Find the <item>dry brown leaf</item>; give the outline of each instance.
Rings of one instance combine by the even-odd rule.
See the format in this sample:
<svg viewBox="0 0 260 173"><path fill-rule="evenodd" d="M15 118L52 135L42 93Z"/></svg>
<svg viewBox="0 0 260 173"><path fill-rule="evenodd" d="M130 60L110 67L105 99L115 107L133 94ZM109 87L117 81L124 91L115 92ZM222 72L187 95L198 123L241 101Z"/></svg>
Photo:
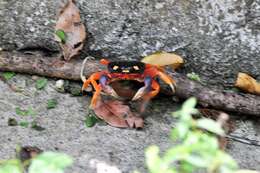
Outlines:
<svg viewBox="0 0 260 173"><path fill-rule="evenodd" d="M55 32L60 31L64 32L66 38L62 39L55 35L56 41L60 41L60 45L63 51L63 55L65 60L67 61L79 53L79 51L83 48L84 42L86 38L86 33L84 24L81 22L79 10L74 3L74 0L68 0L67 4L64 6L59 15L59 17L55 27Z"/></svg>
<svg viewBox="0 0 260 173"><path fill-rule="evenodd" d="M144 124L142 118L137 116L133 113L130 110L129 106L125 105L123 102L116 100L110 100L102 101L101 99L99 100L98 101L96 106L94 109L95 114L106 122L112 126L117 127L124 128L128 127L135 128L142 128Z"/></svg>
<svg viewBox="0 0 260 173"><path fill-rule="evenodd" d="M260 83L259 83L253 78L247 74L245 73L238 73L238 75L235 85L236 87L246 92L254 94L260 95Z"/></svg>
<svg viewBox="0 0 260 173"><path fill-rule="evenodd" d="M165 52L161 51L163 52L157 52L153 54L147 56L142 59L142 62L149 64L157 65L160 66L164 66L168 65L172 67L174 70L178 68L182 65L183 65L184 61L182 57L173 53L169 53Z"/></svg>
<svg viewBox="0 0 260 173"><path fill-rule="evenodd" d="M137 114L132 114L135 116L129 116L126 118L127 124L128 122L129 127L134 128L135 128L139 129L144 127L144 122L143 118L140 118L142 117L135 115Z"/></svg>

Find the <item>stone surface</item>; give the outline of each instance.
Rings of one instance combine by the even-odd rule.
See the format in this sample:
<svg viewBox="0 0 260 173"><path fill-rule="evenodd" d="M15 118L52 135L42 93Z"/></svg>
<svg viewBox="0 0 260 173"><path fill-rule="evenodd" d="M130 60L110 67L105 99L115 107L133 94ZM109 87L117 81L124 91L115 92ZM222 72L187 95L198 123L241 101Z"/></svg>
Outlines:
<svg viewBox="0 0 260 173"><path fill-rule="evenodd" d="M169 139L169 133L176 121L170 114L180 106L173 102L171 98L158 98L152 101L148 109L147 117L145 120L145 127L143 130L121 129L109 126L104 123L97 123L93 128L88 128L83 124L88 111L87 108L90 102L90 97L72 97L71 95L59 93L55 90L55 81L49 79L46 88L39 90L35 90L35 80L28 76L17 75L8 82L12 86L19 87L22 92L15 92L4 82L0 80L0 160L3 159L13 158L15 154L14 150L17 144L25 146L26 145L36 146L46 151L55 151L64 152L72 156L75 161L73 165L67 172L74 173L93 173L105 168L114 170L113 173L122 172L129 173L136 169L141 171L142 173L146 172L144 161L144 149L151 144L159 145L162 151L174 144ZM260 170L260 148L231 141L228 146L228 151L238 162L241 168L247 168ZM236 120L236 129L233 134L253 139L260 141L259 121ZM25 121L31 122L34 121L46 129L43 131L37 131L32 129L19 126L7 126L8 118L15 118L18 122ZM18 107L25 109L30 107L36 112L36 116L23 116L17 115L15 109ZM47 99L57 99L58 103L57 108L47 110Z"/></svg>
<svg viewBox="0 0 260 173"><path fill-rule="evenodd" d="M77 2L82 14L82 18L88 29L89 35L88 43L85 49L85 53L98 57L109 57L115 59L138 59L153 52L161 50L170 51L175 51L184 56L186 63L183 72L197 72L207 83L229 86L233 84L236 74L240 71L249 73L259 79L260 75L260 53L259 49L260 43L260 0L238 0L234 1L218 0L167 0L163 1L155 0L132 1L116 0L93 0L91 1L79 0ZM58 47L53 40L53 29L58 12L60 8L65 0L50 1L46 0L29 0L25 1L7 0L0 0L0 47L12 49L17 48L42 48L50 50L58 50Z"/></svg>

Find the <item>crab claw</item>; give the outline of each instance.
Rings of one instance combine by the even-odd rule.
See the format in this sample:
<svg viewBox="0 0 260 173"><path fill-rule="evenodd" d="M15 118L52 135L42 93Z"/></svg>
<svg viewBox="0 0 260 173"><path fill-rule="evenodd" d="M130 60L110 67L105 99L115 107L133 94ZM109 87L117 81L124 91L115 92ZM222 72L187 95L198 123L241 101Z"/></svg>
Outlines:
<svg viewBox="0 0 260 173"><path fill-rule="evenodd" d="M131 100L133 101L137 100L145 95L147 92L146 92L148 87L145 86L139 89Z"/></svg>
<svg viewBox="0 0 260 173"><path fill-rule="evenodd" d="M117 98L121 97L119 96L118 95L113 88L107 85L103 86L102 85L102 90L107 94L116 98Z"/></svg>
<svg viewBox="0 0 260 173"><path fill-rule="evenodd" d="M106 94L107 94L116 98L120 98L119 97L118 95L115 91L111 86L107 85L108 78L107 77L103 75L103 76L100 77L99 81L102 87L102 89L105 93Z"/></svg>
<svg viewBox="0 0 260 173"><path fill-rule="evenodd" d="M170 83L169 85L172 90L172 91L174 94L176 90L176 86L175 83Z"/></svg>
<svg viewBox="0 0 260 173"><path fill-rule="evenodd" d="M149 92L151 88L152 78L150 77L146 77L144 81L144 85L145 83L144 87L142 87L137 91L135 95L132 99L132 101L138 100L138 99L142 97Z"/></svg>
<svg viewBox="0 0 260 173"><path fill-rule="evenodd" d="M158 74L161 79L167 84L169 85L173 92L174 94L176 90L176 84L175 80L174 80L170 77L164 73L163 72L159 72L159 74Z"/></svg>

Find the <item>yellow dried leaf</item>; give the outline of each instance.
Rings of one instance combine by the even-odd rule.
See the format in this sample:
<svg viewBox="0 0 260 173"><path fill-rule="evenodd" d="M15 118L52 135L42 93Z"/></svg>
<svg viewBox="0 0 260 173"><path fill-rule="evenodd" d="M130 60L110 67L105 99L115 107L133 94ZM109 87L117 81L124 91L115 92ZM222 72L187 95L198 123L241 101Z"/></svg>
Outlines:
<svg viewBox="0 0 260 173"><path fill-rule="evenodd" d="M142 59L142 62L149 64L157 65L160 66L164 66L168 65L172 67L174 70L180 67L184 62L183 58L178 55L173 53L161 52L157 52L153 54L147 56Z"/></svg>
<svg viewBox="0 0 260 173"><path fill-rule="evenodd" d="M245 73L239 73L235 84L236 87L244 91L254 94L260 95L260 83L259 83L253 78L247 74Z"/></svg>

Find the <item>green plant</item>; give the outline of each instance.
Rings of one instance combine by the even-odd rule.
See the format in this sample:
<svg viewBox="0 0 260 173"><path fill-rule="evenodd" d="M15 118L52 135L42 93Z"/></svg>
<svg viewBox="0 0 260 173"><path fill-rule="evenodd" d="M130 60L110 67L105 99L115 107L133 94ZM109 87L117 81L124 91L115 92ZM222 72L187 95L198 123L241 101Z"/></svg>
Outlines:
<svg viewBox="0 0 260 173"><path fill-rule="evenodd" d="M16 75L15 74L14 72L4 72L3 75L4 79L9 80Z"/></svg>
<svg viewBox="0 0 260 173"><path fill-rule="evenodd" d="M197 74L193 72L192 73L188 73L187 76L189 79L196 81L201 82L200 76Z"/></svg>
<svg viewBox="0 0 260 173"><path fill-rule="evenodd" d="M49 99L47 102L47 109L52 109L56 107L58 103L59 102L55 99Z"/></svg>
<svg viewBox="0 0 260 173"><path fill-rule="evenodd" d="M85 123L86 127L93 127L96 123L98 120L98 118L96 116L92 115L88 115L85 120Z"/></svg>
<svg viewBox="0 0 260 173"><path fill-rule="evenodd" d="M28 170L28 173L64 173L64 169L72 164L72 158L63 153L47 152L42 152L44 153L40 154L31 160ZM23 167L27 164L24 165L20 160L16 159L11 159L13 160L4 161L0 161L0 173L23 173L25 168Z"/></svg>
<svg viewBox="0 0 260 173"><path fill-rule="evenodd" d="M40 90L44 88L47 84L48 80L45 78L41 78L37 80L36 81L36 86L35 84L36 89Z"/></svg>
<svg viewBox="0 0 260 173"><path fill-rule="evenodd" d="M15 110L17 115L24 116L30 116L28 115L33 116L37 115L36 114L36 112L32 109L34 108L30 107L27 109L22 109L19 107L18 106Z"/></svg>
<svg viewBox="0 0 260 173"><path fill-rule="evenodd" d="M26 128L30 126L28 125L31 124L27 121L22 121L18 124L21 126Z"/></svg>
<svg viewBox="0 0 260 173"><path fill-rule="evenodd" d="M174 116L179 118L179 122L177 123L175 128L172 130L171 135L174 141L178 142L180 143L176 145L167 150L161 157L159 153L159 148L156 146L150 146L146 151L146 162L148 169L151 173L190 173L195 172L199 170L205 170L209 173L229 173L233 172L237 169L237 165L235 161L226 153L220 149L216 135L224 135L224 132L220 124L210 119L203 118L196 120L192 118L192 114L196 114L198 112L195 108L196 102L196 98L191 98L183 104L181 109L173 114Z"/></svg>
<svg viewBox="0 0 260 173"><path fill-rule="evenodd" d="M63 30L59 29L55 31L55 35L59 38L56 38L63 44L65 44L67 39L67 35L66 34Z"/></svg>

